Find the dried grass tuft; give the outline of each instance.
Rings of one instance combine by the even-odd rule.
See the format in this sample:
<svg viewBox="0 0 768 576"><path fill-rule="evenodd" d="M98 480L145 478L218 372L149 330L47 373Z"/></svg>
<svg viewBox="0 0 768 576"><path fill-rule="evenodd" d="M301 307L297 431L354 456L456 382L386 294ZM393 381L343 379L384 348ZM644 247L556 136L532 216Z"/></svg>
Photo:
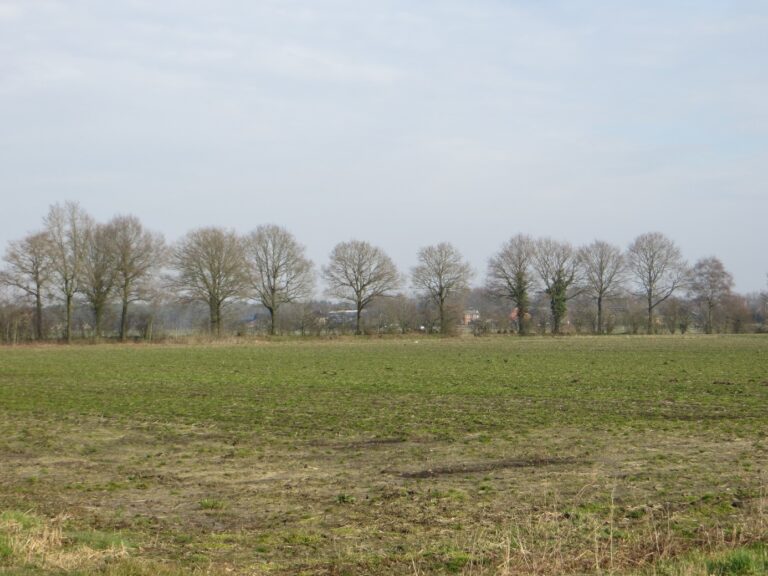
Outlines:
<svg viewBox="0 0 768 576"><path fill-rule="evenodd" d="M42 520L26 515L24 517L32 521L26 522L17 515L0 519L0 533L4 535L12 557L18 559L29 565L33 565L48 570L53 569L66 571L79 570L101 565L110 560L128 557L128 551L124 544L110 546L102 550L98 550L86 545L69 546L64 534L63 526L69 518L64 514L48 520Z"/></svg>

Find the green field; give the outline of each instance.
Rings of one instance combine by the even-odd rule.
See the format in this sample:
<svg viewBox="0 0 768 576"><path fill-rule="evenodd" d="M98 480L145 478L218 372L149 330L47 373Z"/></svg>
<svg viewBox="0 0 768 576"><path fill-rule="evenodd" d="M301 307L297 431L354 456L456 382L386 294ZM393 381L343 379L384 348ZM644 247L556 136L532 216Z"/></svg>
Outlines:
<svg viewBox="0 0 768 576"><path fill-rule="evenodd" d="M384 339L229 343L204 346L158 345L38 346L0 349L0 574L556 574L560 573L759 574L768 572L768 342L766 336Z"/></svg>

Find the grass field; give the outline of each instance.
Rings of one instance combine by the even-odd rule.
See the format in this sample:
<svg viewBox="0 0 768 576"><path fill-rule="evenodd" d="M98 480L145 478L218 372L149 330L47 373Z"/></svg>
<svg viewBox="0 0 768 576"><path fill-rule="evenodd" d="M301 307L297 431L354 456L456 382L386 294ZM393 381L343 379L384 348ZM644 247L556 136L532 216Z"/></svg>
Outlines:
<svg viewBox="0 0 768 576"><path fill-rule="evenodd" d="M203 346L43 346L0 349L0 574L535 574L588 573L697 575L768 574L768 338L759 336L714 337L494 338L355 340L235 343Z"/></svg>

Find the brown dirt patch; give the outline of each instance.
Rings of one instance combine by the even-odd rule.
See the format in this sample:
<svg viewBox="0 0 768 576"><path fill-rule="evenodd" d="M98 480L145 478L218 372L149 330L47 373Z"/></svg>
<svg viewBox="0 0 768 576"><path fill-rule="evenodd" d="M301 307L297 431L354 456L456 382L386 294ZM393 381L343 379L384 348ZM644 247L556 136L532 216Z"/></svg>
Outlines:
<svg viewBox="0 0 768 576"><path fill-rule="evenodd" d="M453 465L408 472L402 472L398 474L404 478L428 478L447 475L467 473L472 473L514 468L536 467L554 465L563 465L586 464L586 461L573 458L557 458L536 457L532 458L505 459L485 462L469 463L461 463Z"/></svg>

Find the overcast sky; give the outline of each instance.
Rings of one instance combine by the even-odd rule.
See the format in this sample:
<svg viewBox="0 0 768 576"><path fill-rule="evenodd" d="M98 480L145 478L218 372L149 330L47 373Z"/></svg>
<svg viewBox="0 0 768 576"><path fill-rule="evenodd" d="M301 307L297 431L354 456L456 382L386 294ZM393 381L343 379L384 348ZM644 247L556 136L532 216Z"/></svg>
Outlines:
<svg viewBox="0 0 768 576"><path fill-rule="evenodd" d="M263 223L279 223L294 233L320 265L335 243L357 237L384 248L405 271L414 264L417 248L442 241L453 242L473 264L480 282L488 259L511 235L521 232L584 244L600 238L624 247L640 232L661 231L676 241L689 261L714 254L723 260L742 292L766 287L768 191L768 1L753 1L401 0L361 2L357 0L0 0L0 247L38 228L50 204L74 199L99 220L130 212L172 241L193 228L215 224L246 232Z"/></svg>

